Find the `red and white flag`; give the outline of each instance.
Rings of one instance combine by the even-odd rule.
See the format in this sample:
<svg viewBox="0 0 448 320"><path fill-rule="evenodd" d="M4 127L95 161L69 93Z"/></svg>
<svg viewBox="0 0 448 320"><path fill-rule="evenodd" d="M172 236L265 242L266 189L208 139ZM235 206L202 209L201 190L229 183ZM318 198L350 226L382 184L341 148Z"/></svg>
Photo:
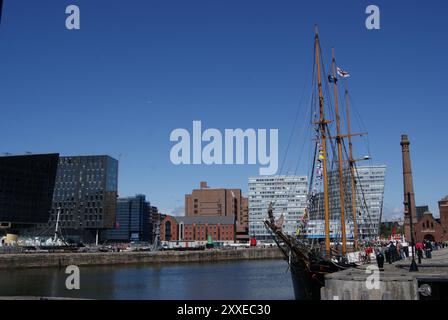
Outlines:
<svg viewBox="0 0 448 320"><path fill-rule="evenodd" d="M347 78L350 77L350 74L346 71L338 67L337 68L337 72L339 76L343 78Z"/></svg>

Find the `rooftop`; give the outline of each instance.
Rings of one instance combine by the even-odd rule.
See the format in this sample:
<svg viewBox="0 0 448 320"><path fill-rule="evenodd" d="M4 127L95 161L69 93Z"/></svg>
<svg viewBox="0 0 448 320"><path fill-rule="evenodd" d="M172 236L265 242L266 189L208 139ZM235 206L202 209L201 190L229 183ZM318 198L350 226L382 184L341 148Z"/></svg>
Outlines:
<svg viewBox="0 0 448 320"><path fill-rule="evenodd" d="M233 224L234 222L234 218L230 216L185 216L181 217L174 217L178 223L184 222L182 223L186 224Z"/></svg>

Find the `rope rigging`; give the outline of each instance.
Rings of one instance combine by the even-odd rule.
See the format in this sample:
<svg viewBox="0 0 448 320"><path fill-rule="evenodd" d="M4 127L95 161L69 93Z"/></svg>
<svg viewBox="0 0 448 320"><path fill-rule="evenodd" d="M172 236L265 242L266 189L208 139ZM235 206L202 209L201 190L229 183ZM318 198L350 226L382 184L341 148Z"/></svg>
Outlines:
<svg viewBox="0 0 448 320"><path fill-rule="evenodd" d="M280 175L287 175L293 172L296 176L302 164L304 150L308 148L308 159L307 174L308 180L306 204L306 209L299 222L296 237L303 237L307 235L309 221L322 221L323 197L318 195L322 193L323 181L323 170L321 160L325 157L328 164L327 172L328 178L329 210L332 238L335 241L340 241L342 224L340 211L342 202L345 198L343 209L346 213L344 221L352 223L346 224L350 234L355 235L353 231L354 223L358 223L360 217L360 226L362 230L366 224L371 228L372 220L367 203L364 189L357 166L351 162L344 135L339 136L343 150L342 159L338 158L336 139L331 133L334 129L337 117L330 85L338 81L337 77L327 76L325 64L321 63L321 72L324 76L321 87L325 105L325 124L319 124L319 96L317 82L317 76L316 45L314 48L310 102L310 108L303 108L306 85L305 81L294 118L292 127L287 142L284 156L279 171ZM355 218L353 214L352 203L349 199L351 182L351 174L349 170L353 164L355 181L356 203L361 204L356 209ZM357 127L364 130L366 127L353 103L350 103L355 115ZM320 134L320 130L324 131L328 142L327 150L323 150ZM296 187L291 187L284 193L284 198L288 199L297 193ZM298 150L295 166L288 161L288 156L294 154L294 150ZM342 163L343 173L341 178L337 173L337 163L341 159ZM335 87L339 95L343 87L347 92L347 81L343 81L344 85ZM319 60L323 61L324 57L321 46L318 44ZM342 107L338 117L344 120L347 116ZM366 142L368 152L370 156L370 145L367 137ZM297 134L300 141L297 145L293 143ZM299 119L303 113L304 124L299 124ZM342 189L336 182L342 178ZM343 200L338 197L339 192L343 193ZM349 102L354 100L348 95ZM346 129L345 121L342 129ZM276 199L271 205L276 205ZM339 105L344 106L342 100ZM309 139L304 138L309 135ZM286 206L281 210L286 210ZM314 243L314 239L310 241Z"/></svg>

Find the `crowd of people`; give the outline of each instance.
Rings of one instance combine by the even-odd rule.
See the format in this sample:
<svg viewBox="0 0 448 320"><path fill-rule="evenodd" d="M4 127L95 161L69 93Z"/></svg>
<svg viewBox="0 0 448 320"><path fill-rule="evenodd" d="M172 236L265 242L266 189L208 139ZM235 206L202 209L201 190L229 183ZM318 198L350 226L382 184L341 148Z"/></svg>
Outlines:
<svg viewBox="0 0 448 320"><path fill-rule="evenodd" d="M411 248L410 244L402 242L398 240L399 241L380 241L374 244L371 244L365 247L365 251L366 255L372 253L372 246L374 249L376 256L382 255L387 263L391 264L397 261L408 259L412 255ZM428 259L432 259L432 251L442 248L448 247L448 242L437 242L425 240L415 243L416 256L419 260L419 264L423 258Z"/></svg>

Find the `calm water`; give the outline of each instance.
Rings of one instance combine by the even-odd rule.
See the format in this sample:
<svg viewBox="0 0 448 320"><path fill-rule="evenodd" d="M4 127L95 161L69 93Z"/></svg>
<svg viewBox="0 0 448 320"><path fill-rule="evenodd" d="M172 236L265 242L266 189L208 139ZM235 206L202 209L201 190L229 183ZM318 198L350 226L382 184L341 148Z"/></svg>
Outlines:
<svg viewBox="0 0 448 320"><path fill-rule="evenodd" d="M294 298L290 273L285 262L281 260L260 260L256 261L246 261L224 262L204 264L193 264L150 266L146 265L132 266L80 267L80 290L70 291L65 288L66 270L50 269L2 270L0 274L0 296L33 296L66 297L97 299L172 299L176 300L203 299L259 299L263 300L286 299L290 300Z"/></svg>

